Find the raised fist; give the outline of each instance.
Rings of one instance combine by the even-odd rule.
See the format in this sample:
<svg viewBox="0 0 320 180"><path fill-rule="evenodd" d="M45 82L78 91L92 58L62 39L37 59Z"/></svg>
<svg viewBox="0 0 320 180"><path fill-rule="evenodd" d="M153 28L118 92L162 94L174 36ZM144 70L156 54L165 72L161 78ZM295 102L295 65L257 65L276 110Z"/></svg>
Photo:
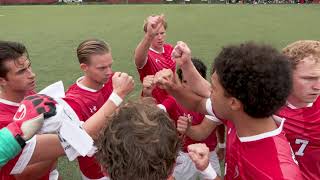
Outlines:
<svg viewBox="0 0 320 180"><path fill-rule="evenodd" d="M154 75L148 75L144 77L143 82L143 96L148 97L153 96L151 95L153 88L154 90L155 85L154 80Z"/></svg>
<svg viewBox="0 0 320 180"><path fill-rule="evenodd" d="M145 22L147 26L145 27L147 28L146 31L147 35L153 38L154 37L155 37L162 26L163 26L164 22L164 15L156 15L154 16L149 16L146 21L147 22Z"/></svg>
<svg viewBox="0 0 320 180"><path fill-rule="evenodd" d="M209 163L209 149L205 144L201 143L196 143L198 144L192 144L188 146L188 154L198 170L201 171L205 170L208 167Z"/></svg>
<svg viewBox="0 0 320 180"><path fill-rule="evenodd" d="M184 116L179 116L178 120L177 121L177 131L181 134L185 134L188 130L190 126L192 121L192 118L189 114Z"/></svg>
<svg viewBox="0 0 320 180"><path fill-rule="evenodd" d="M174 48L171 55L173 60L175 60L178 66L182 67L185 63L190 62L192 63L191 58L191 51L187 44L186 43L182 41L178 41L176 46Z"/></svg>
<svg viewBox="0 0 320 180"><path fill-rule="evenodd" d="M113 91L117 93L122 99L134 89L134 82L133 78L126 73L119 72L115 72L112 78L112 81Z"/></svg>

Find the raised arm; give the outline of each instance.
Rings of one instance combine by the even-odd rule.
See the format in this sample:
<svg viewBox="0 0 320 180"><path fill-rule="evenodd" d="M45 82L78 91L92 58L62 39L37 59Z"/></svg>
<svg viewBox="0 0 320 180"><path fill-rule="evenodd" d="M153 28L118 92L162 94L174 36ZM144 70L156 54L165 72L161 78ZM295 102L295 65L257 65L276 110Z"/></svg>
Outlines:
<svg viewBox="0 0 320 180"><path fill-rule="evenodd" d="M142 68L146 63L147 59L148 51L151 45L151 43L154 38L157 34L157 33L162 26L163 22L163 16L149 16L145 25L145 33L143 38L136 48L135 51L134 56L134 60L137 68Z"/></svg>
<svg viewBox="0 0 320 180"><path fill-rule="evenodd" d="M209 161L209 148L204 144L198 143L200 144L192 144L188 146L188 154L191 159L195 165L195 166L200 172L206 180L218 180L222 179L218 176L217 175L215 171L212 167Z"/></svg>
<svg viewBox="0 0 320 180"><path fill-rule="evenodd" d="M177 129L181 134L185 134L192 139L196 141L202 141L206 139L212 132L217 126L218 125L222 123L218 120L218 119L211 116L205 116L202 122L198 125L191 126L191 122L186 118L182 116L178 118L177 125Z"/></svg>
<svg viewBox="0 0 320 180"><path fill-rule="evenodd" d="M200 96L192 91L187 89L184 89L177 78L177 76L174 76L172 71L169 69L164 69L156 73L156 74L154 78L155 83L161 88L164 89L176 99L180 104L189 109L195 111L205 114L207 114L206 107L206 102L207 98Z"/></svg>
<svg viewBox="0 0 320 180"><path fill-rule="evenodd" d="M114 113L117 107L121 104L123 100L134 88L134 81L132 77L125 73L117 72L112 77L113 92L103 106L93 115L84 123L83 127L88 134L95 140L97 137L101 129L107 125L109 117Z"/></svg>
<svg viewBox="0 0 320 180"><path fill-rule="evenodd" d="M194 66L191 60L191 51L187 44L181 41L178 41L177 44L174 49L172 55L175 60L177 64L181 69L183 73L184 78L191 84L192 84L192 91L198 95L204 97L208 97L210 96L211 86L209 82L202 77Z"/></svg>

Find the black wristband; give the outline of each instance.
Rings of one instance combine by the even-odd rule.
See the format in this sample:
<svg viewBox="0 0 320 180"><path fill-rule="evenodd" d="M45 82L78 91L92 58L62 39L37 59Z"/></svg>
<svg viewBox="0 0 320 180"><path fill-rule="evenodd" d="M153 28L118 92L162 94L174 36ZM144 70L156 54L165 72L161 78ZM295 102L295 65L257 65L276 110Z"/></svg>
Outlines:
<svg viewBox="0 0 320 180"><path fill-rule="evenodd" d="M25 148L26 142L18 133L15 137L16 141L17 141L23 150L24 146Z"/></svg>

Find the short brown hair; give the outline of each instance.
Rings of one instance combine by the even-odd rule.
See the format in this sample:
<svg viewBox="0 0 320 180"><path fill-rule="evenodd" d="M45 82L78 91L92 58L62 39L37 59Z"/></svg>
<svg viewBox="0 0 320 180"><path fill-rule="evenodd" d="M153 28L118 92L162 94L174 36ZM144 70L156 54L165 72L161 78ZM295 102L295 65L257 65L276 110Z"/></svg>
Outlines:
<svg viewBox="0 0 320 180"><path fill-rule="evenodd" d="M109 44L101 40L95 39L89 39L80 43L77 49L77 56L80 64L83 63L88 64L90 56L93 55L99 54L100 55L108 53L111 51Z"/></svg>
<svg viewBox="0 0 320 180"><path fill-rule="evenodd" d="M96 157L103 169L107 170L112 180L164 180L168 178L172 172L174 167L176 157L180 148L180 142L174 125L166 113L151 103L143 101L141 102L130 102L120 107L120 109L113 115L109 124L102 132L97 142L98 151L97 152Z"/></svg>
<svg viewBox="0 0 320 180"><path fill-rule="evenodd" d="M316 61L316 62L320 62L320 41L308 40L301 40L290 44L282 50L283 54L290 58L292 61L293 68L295 68L299 63L299 62L305 58L312 56Z"/></svg>
<svg viewBox="0 0 320 180"><path fill-rule="evenodd" d="M20 63L17 62L18 59L24 55L28 57L28 52L25 46L22 44L18 42L4 41L0 41L0 77L5 78L6 78L6 76L9 71L5 65L5 62L8 61L14 61L16 65Z"/></svg>
<svg viewBox="0 0 320 180"><path fill-rule="evenodd" d="M144 22L143 27L144 32L146 33L147 31L147 24L148 26L147 18ZM163 22L163 26L165 30L166 30L168 26L166 21L164 18ZM150 15L153 17L157 16L159 15Z"/></svg>

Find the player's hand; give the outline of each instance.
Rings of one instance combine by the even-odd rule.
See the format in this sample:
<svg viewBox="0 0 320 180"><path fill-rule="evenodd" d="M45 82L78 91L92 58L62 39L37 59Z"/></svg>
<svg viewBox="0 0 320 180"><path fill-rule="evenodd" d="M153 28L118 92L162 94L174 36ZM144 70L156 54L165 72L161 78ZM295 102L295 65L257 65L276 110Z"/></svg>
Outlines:
<svg viewBox="0 0 320 180"><path fill-rule="evenodd" d="M148 75L144 77L143 82L143 96L148 97L150 97L153 89L154 89L155 85L154 80L154 75Z"/></svg>
<svg viewBox="0 0 320 180"><path fill-rule="evenodd" d="M177 131L181 134L185 134L188 130L190 127L192 120L192 118L189 114L186 116L187 115L183 116L179 116L178 120L177 121Z"/></svg>
<svg viewBox="0 0 320 180"><path fill-rule="evenodd" d="M167 90L174 87L176 84L176 80L174 79L174 75L171 69L162 69L156 73L154 78L154 82L159 88Z"/></svg>
<svg viewBox="0 0 320 180"><path fill-rule="evenodd" d="M162 26L163 26L164 22L164 15L158 15L154 16L149 16L147 19L147 32L146 32L148 37L154 38L157 34Z"/></svg>
<svg viewBox="0 0 320 180"><path fill-rule="evenodd" d="M188 146L188 154L198 170L201 171L205 170L208 166L209 164L209 149L205 144L201 143L196 143L198 144L192 144Z"/></svg>
<svg viewBox="0 0 320 180"><path fill-rule="evenodd" d="M10 130L14 137L17 135L19 135L26 141L33 137L42 126L45 119L55 115L56 113L56 101L51 98L51 97L44 95L40 94L36 94L36 95L27 96L22 102L14 116L13 121L13 122L6 127Z"/></svg>
<svg viewBox="0 0 320 180"><path fill-rule="evenodd" d="M112 81L113 91L119 95L122 99L134 89L134 82L133 77L128 75L127 73L119 72L115 72L112 78Z"/></svg>
<svg viewBox="0 0 320 180"><path fill-rule="evenodd" d="M186 43L182 41L178 41L176 46L174 48L172 52L172 58L176 61L177 65L181 67L182 66L187 63L192 63L191 58L191 51L187 44Z"/></svg>

